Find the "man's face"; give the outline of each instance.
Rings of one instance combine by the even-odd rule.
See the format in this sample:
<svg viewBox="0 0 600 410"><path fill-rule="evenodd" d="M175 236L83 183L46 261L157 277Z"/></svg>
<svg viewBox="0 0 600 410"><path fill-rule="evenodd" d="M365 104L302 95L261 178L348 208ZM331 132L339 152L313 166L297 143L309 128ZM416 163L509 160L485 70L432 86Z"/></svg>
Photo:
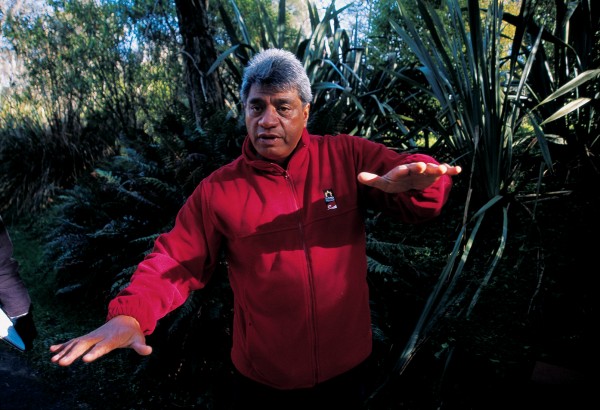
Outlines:
<svg viewBox="0 0 600 410"><path fill-rule="evenodd" d="M247 102L245 106L245 122L249 137L258 155L262 158L282 164L288 158L297 146L308 120L310 104L303 107L300 97L295 90L279 92L274 92L267 87L253 85L250 90Z"/></svg>

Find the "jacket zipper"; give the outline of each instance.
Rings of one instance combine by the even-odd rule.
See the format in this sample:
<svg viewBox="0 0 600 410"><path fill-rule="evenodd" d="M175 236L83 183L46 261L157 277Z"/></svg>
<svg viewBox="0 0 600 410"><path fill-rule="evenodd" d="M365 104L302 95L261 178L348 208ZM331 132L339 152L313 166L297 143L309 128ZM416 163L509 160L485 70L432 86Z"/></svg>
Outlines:
<svg viewBox="0 0 600 410"><path fill-rule="evenodd" d="M312 331L313 342L312 346L313 350L314 372L314 383L317 384L319 371L318 368L318 360L317 337L318 339L315 316L315 298L313 274L309 254L304 237L304 231L302 221L301 212L298 212L298 227L302 241L307 267L307 276L309 299L308 308L309 312L310 328ZM290 188L296 211L302 210L298 203L295 187L293 182L287 170L283 174Z"/></svg>

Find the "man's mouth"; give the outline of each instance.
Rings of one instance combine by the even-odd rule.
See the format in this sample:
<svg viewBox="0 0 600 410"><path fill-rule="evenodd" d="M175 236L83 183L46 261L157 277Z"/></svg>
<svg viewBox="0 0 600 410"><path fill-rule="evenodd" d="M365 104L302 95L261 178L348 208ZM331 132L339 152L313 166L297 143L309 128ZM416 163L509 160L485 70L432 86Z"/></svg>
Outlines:
<svg viewBox="0 0 600 410"><path fill-rule="evenodd" d="M278 135L270 134L259 134L258 137L258 139L266 139L270 140L280 138Z"/></svg>
<svg viewBox="0 0 600 410"><path fill-rule="evenodd" d="M272 135L262 134L264 135L259 135L257 138L257 140L261 142L270 144L275 142L280 139L281 139L281 137L276 135Z"/></svg>

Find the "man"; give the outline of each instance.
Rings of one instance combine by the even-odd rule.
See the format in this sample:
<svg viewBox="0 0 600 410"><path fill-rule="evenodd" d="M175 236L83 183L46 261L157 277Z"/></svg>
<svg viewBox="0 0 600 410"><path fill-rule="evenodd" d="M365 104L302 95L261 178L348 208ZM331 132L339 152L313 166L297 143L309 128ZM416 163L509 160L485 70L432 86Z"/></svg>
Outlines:
<svg viewBox="0 0 600 410"><path fill-rule="evenodd" d="M0 307L12 322L16 331L24 345L19 347L28 350L32 349L34 340L37 335L37 331L33 319L31 301L29 293L19 274L19 266L17 261L13 257L13 246L11 240L1 217L0 218Z"/></svg>
<svg viewBox="0 0 600 410"><path fill-rule="evenodd" d="M325 136L310 135L306 128L312 96L309 80L303 67L293 54L279 49L269 49L256 55L245 70L241 91L248 134L240 158L214 172L200 183L178 214L174 228L157 239L153 251L140 263L128 287L109 303L107 322L91 333L51 347L53 362L66 367L79 357L85 362L90 362L117 348L130 347L141 355L149 355L153 349L145 343L145 335L152 333L159 319L183 304L191 291L202 288L210 278L223 248L226 255L234 298L233 343L231 357L238 374L237 392L241 408L251 408L253 402L262 408L316 408L317 404L347 409L360 407L359 389L348 389L356 380L354 373L371 353L372 343L366 264L364 209L370 207L395 214L408 224L426 221L438 215L449 194L452 177L460 172L460 168L438 164L433 158L418 154L399 154L381 145L362 138L347 135Z"/></svg>

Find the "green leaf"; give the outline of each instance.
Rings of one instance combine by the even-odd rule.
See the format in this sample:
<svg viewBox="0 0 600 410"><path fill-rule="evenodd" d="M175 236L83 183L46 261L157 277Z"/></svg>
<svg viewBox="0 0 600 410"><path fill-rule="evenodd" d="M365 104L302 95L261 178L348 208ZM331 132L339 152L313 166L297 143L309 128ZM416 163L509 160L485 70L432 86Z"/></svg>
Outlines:
<svg viewBox="0 0 600 410"><path fill-rule="evenodd" d="M588 98L579 98L573 101L572 101L561 108L553 114L540 123L540 126L560 118L576 110L586 104L592 99Z"/></svg>
<svg viewBox="0 0 600 410"><path fill-rule="evenodd" d="M600 75L600 69L593 70L589 70L582 73L562 86L539 103L536 107L547 103L567 93Z"/></svg>

